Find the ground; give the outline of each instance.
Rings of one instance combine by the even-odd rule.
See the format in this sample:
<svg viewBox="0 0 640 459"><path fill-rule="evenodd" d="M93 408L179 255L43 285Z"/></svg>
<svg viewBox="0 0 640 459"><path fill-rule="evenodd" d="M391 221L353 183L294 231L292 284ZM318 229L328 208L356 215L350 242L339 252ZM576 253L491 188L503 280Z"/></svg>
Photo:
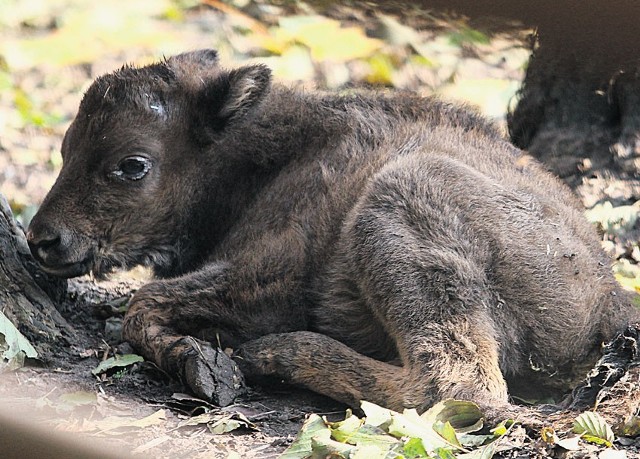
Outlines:
<svg viewBox="0 0 640 459"><path fill-rule="evenodd" d="M119 372L115 370L98 376L91 374L98 364L108 356L127 354L134 352L118 337L121 314L118 309L140 282L134 281L110 281L97 285L89 278L70 281L67 299L59 310L77 332L72 342L60 342L53 359L42 366L27 366L13 372L5 373L0 381L0 413L25 412L33 425L48 426L63 432L81 433L104 440L106 450L116 447L130 453L159 458L190 457L228 457L229 453L236 452L242 457L274 457L291 443L307 413L344 416L345 407L317 394L282 385L265 388L255 387L237 404L220 410L185 393L187 389L148 362L140 363ZM247 426L225 435L212 435L207 425L219 420L224 427L230 414L233 419L248 422ZM199 425L181 426L194 416L212 412L211 418Z"/></svg>
<svg viewBox="0 0 640 459"><path fill-rule="evenodd" d="M270 64L278 81L313 88L344 90L361 85L413 90L469 102L504 126L505 113L522 79L529 52L525 45L529 31L517 24L501 25L498 32L490 21L472 24L464 18L423 9L373 10L365 6L354 8L338 3L323 9L321 17L308 5L288 1L277 5L251 1L151 2L132 0L118 7L81 0L57 0L41 3L9 1L0 17L0 192L10 200L19 220L26 224L54 181L61 164L59 150L62 137L74 115L82 94L92 79L127 62L146 63L163 55L203 47L218 48L226 65L256 60ZM323 397L274 382L271 387L254 387L239 404L221 411L183 394L186 389L149 363L139 363L95 376L92 372L104 358L134 352L118 339L121 306L141 282L139 273L97 285L90 279L71 280L66 302L59 309L78 334L73 340L61 343L52 360L3 374L0 380L0 412L20 412L23 421L105 442L104 451L120 448L134 456L165 457L276 457L292 442L306 415L311 412L342 418L345 407ZM534 450L541 458L558 452L516 430L508 441L502 457L529 457ZM609 249L617 256L634 251L613 237ZM193 415L206 414L199 425L187 425ZM237 421L243 426L230 433L216 434L212 430L234 428ZM580 197L591 208L594 198L587 192ZM593 209L593 221L608 221ZM597 457L597 447L579 457Z"/></svg>

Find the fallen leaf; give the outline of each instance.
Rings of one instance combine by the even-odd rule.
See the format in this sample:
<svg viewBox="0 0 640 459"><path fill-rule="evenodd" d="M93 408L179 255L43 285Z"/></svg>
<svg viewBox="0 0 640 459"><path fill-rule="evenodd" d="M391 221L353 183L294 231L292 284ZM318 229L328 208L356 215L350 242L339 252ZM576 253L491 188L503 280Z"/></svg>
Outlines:
<svg viewBox="0 0 640 459"><path fill-rule="evenodd" d="M274 30L274 41L268 45L273 50L283 51L286 47L285 43L299 43L308 47L311 53L312 58L317 61L330 60L342 62L354 59L368 57L375 51L382 47L382 41L367 37L362 29L355 27L342 27L339 21L316 15L282 17L279 22L279 27Z"/></svg>
<svg viewBox="0 0 640 459"><path fill-rule="evenodd" d="M95 368L91 371L93 375L98 375L107 371L113 368L126 367L134 364L135 363L142 362L145 360L141 356L134 354L125 354L125 355L113 357L107 359L103 361Z"/></svg>
<svg viewBox="0 0 640 459"><path fill-rule="evenodd" d="M312 438L324 435L328 438L330 435L330 430L329 428L321 417L312 413L304 423L293 443L283 452L279 459L301 459L309 457L312 455L313 451Z"/></svg>
<svg viewBox="0 0 640 459"><path fill-rule="evenodd" d="M209 431L212 433L217 435L227 433L235 430L239 428L251 428L255 430L256 426L247 420L244 416L237 414L232 414L220 418L212 424L208 424Z"/></svg>
<svg viewBox="0 0 640 459"><path fill-rule="evenodd" d="M4 314L0 310L0 351L8 369L15 369L23 366L25 358L38 358L38 353L31 344Z"/></svg>
<svg viewBox="0 0 640 459"><path fill-rule="evenodd" d="M379 13L378 18L382 26L382 33L386 41L391 44L398 46L402 46L419 42L420 36L416 30L408 26L402 24L393 17Z"/></svg>
<svg viewBox="0 0 640 459"><path fill-rule="evenodd" d="M626 420L620 425L616 426L616 433L622 436L631 437L636 437L640 435L640 416L632 416Z"/></svg>
<svg viewBox="0 0 640 459"><path fill-rule="evenodd" d="M603 445L610 447L615 439L611 426L606 421L600 414L592 411L585 411L578 416L574 422L573 428L573 432L581 435L584 440L593 443Z"/></svg>
<svg viewBox="0 0 640 459"><path fill-rule="evenodd" d="M420 417L417 413L415 409L405 409L402 414L396 413L392 413L392 420L388 430L391 435L399 438L403 437L420 438L426 451L432 453L438 448L460 449L459 447L447 441L434 430L431 423Z"/></svg>
<svg viewBox="0 0 640 459"><path fill-rule="evenodd" d="M467 401L448 399L436 404L420 416L426 421L432 423L439 421L444 423L449 422L454 429L459 433L466 433L478 431L483 428L483 415L477 404Z"/></svg>
<svg viewBox="0 0 640 459"><path fill-rule="evenodd" d="M208 412L196 416L190 417L182 421L178 424L178 428L190 426L195 426L203 424L207 424L215 422L219 418L219 414L216 414L212 412Z"/></svg>
<svg viewBox="0 0 640 459"><path fill-rule="evenodd" d="M58 398L58 403L56 406L56 410L60 412L70 412L79 407L96 404L98 399L95 392L83 391L78 391L61 394Z"/></svg>
<svg viewBox="0 0 640 459"><path fill-rule="evenodd" d="M566 450L571 451L576 451L580 449L580 444L581 436L572 436L565 438L556 440L556 445Z"/></svg>
<svg viewBox="0 0 640 459"><path fill-rule="evenodd" d="M136 430L146 428L155 425L162 424L166 419L166 414L165 410L161 409L146 417L139 419L135 419L130 417L120 416L113 416L107 417L101 420L91 421L85 421L85 429L89 431L96 430L100 431L102 433L110 433L121 434L131 430Z"/></svg>

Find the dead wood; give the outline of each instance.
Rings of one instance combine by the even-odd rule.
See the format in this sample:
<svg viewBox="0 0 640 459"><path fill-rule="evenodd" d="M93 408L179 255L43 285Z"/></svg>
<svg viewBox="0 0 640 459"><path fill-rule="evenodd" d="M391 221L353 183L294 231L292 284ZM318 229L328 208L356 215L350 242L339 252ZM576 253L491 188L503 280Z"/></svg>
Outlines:
<svg viewBox="0 0 640 459"><path fill-rule="evenodd" d="M54 278L41 271L31 256L24 232L15 220L6 199L0 194L0 310L36 348L41 358L50 357L52 344L55 340L68 339L74 332L55 307L56 302L60 302L66 291L66 281Z"/></svg>

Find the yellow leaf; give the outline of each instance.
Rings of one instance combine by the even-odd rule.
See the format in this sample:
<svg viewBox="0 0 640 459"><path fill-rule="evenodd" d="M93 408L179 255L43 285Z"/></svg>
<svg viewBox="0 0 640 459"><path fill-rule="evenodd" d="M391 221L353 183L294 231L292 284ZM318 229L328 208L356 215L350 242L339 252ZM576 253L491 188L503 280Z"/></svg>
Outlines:
<svg viewBox="0 0 640 459"><path fill-rule="evenodd" d="M134 419L130 417L120 416L110 416L98 421L86 421L83 427L87 431L99 430L103 433L113 431L117 429L124 429L125 431L135 429L140 429L163 423L166 419L166 415L165 410L161 409L146 417L139 419ZM122 431L117 433L123 433Z"/></svg>
<svg viewBox="0 0 640 459"><path fill-rule="evenodd" d="M621 285L621 286L627 290L633 291L640 294L640 278L636 278L628 277L622 274L617 273L614 275L616 279Z"/></svg>
<svg viewBox="0 0 640 459"><path fill-rule="evenodd" d="M362 29L355 27L341 27L340 22L320 16L294 16L281 19L280 26L274 33L274 41L270 45L276 47L278 43L295 42L301 43L308 47L314 60L330 60L342 62L354 59L367 57L382 46L382 41L367 37Z"/></svg>
<svg viewBox="0 0 640 459"><path fill-rule="evenodd" d="M487 78L482 78L470 79L459 79L453 84L443 87L439 92L444 98L453 99L470 103L476 106L487 116L497 118L503 117L507 109L509 101L515 94L519 87L520 83L514 80Z"/></svg>
<svg viewBox="0 0 640 459"><path fill-rule="evenodd" d="M371 57L368 62L370 66L371 72L366 78L368 83L376 85L392 85L394 68L393 62L389 56L382 54L378 54Z"/></svg>
<svg viewBox="0 0 640 459"><path fill-rule="evenodd" d="M64 66L93 61L102 55L128 49L133 46L142 46L154 50L160 49L170 43L175 38L171 30L163 30L159 21L155 19L170 4L167 0L150 2L139 0L131 0L126 2L89 2L65 13L60 28L46 35L3 43L0 50L5 56L11 68L31 67L43 64Z"/></svg>

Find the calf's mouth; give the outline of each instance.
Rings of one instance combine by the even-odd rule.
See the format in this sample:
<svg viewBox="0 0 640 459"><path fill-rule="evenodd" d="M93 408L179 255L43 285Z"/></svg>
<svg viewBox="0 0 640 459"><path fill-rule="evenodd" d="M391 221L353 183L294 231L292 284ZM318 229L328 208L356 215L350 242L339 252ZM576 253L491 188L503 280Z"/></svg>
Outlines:
<svg viewBox="0 0 640 459"><path fill-rule="evenodd" d="M92 258L90 256L80 261L52 264L48 264L44 263L36 257L36 259L39 263L43 271L54 276L62 278L71 278L81 276L90 272L90 267L92 263Z"/></svg>
<svg viewBox="0 0 640 459"><path fill-rule="evenodd" d="M93 245L88 241L78 241L71 231L52 229L48 227L40 228L32 224L26 235L31 254L41 267L43 271L56 277L67 278L77 277L89 273L94 257Z"/></svg>

